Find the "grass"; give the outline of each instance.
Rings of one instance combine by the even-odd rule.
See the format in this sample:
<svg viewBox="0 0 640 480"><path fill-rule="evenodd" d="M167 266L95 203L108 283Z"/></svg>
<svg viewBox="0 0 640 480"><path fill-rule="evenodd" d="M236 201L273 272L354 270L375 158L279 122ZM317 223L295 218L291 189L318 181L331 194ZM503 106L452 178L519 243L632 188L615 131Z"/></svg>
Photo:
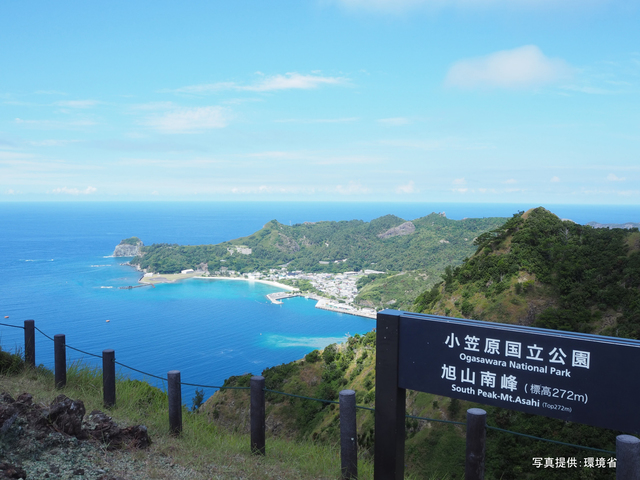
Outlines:
<svg viewBox="0 0 640 480"><path fill-rule="evenodd" d="M171 435L169 430L167 394L143 382L129 379L120 375L116 384L117 400L116 406L107 410L102 405L102 370L79 363L72 364L67 370L67 385L61 390L55 390L52 372L43 368L16 368L13 358L10 363L12 367L11 373L0 373L2 390L15 397L24 392L31 393L35 402L50 403L60 392L73 399L83 400L87 412L103 410L121 425L146 424L153 443L148 451L131 452L140 462L149 464L150 474L154 468L153 456L169 457L172 462L197 472L196 478L290 479L340 479L340 450L337 438L334 445L319 444L310 442L296 442L275 438L267 438L266 457L257 457L250 454L250 439L248 435L229 432L210 423L205 415L189 412L185 406L183 413L183 430L180 436ZM373 465L363 459L359 464L359 479L373 479ZM0 352L6 360L6 352Z"/></svg>

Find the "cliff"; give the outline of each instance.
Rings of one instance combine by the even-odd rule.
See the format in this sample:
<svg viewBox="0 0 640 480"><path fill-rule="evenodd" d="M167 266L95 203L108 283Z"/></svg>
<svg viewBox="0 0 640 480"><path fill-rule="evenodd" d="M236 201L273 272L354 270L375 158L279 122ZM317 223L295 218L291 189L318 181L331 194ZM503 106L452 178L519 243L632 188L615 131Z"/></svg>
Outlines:
<svg viewBox="0 0 640 480"><path fill-rule="evenodd" d="M143 246L143 242L139 238L135 237L130 237L130 238L122 240L116 247L113 254L114 257L133 257L141 255L141 247Z"/></svg>

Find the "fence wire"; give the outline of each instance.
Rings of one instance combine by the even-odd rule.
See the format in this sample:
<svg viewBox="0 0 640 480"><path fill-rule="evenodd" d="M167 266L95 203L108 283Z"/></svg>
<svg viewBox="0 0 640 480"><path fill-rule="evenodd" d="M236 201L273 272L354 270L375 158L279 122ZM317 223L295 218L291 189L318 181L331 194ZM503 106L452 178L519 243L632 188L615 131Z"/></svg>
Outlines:
<svg viewBox="0 0 640 480"><path fill-rule="evenodd" d="M9 325L11 324L0 323L0 325L5 326L16 328L19 328L24 330L24 327L23 326Z"/></svg>
<svg viewBox="0 0 640 480"><path fill-rule="evenodd" d="M493 430L546 442L582 449L611 454L615 455L616 452L597 448L573 444L508 430L487 425L487 429ZM263 390L267 392L297 398L315 401L330 404L339 404L338 401L323 399L288 393L264 388ZM223 390L247 390L251 387L240 387L222 386L204 385L181 382L180 385ZM406 418L435 422L462 425L466 425L466 422L460 422L409 415L405 415ZM162 381L167 381L167 377L162 377L137 369L114 360L115 364L142 374L146 376L158 379ZM83 351L65 343L65 347L96 358L102 358L102 356ZM362 409L375 412L375 408L358 405L356 405L356 409ZM53 342L55 340L43 332L39 328L34 326L37 331ZM24 327L10 324L0 323L1 326L6 326L16 328L24 329Z"/></svg>

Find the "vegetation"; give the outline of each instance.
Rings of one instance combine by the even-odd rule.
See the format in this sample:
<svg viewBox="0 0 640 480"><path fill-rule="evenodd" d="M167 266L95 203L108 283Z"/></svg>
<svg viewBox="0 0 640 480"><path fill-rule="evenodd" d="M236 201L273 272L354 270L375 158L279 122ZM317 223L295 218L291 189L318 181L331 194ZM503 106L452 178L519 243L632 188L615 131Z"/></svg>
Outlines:
<svg viewBox="0 0 640 480"><path fill-rule="evenodd" d="M487 410L489 424L500 428L568 443L613 451L618 432L520 413L420 392L407 391L407 414L441 421L437 422L413 419L406 420L405 460L407 473L418 478L464 479L465 427L443 421L465 422L467 408L479 407ZM375 408L375 332L364 335L351 337L346 344L330 345L322 351L313 351L302 360L266 369L263 373L268 389L320 399L337 400L339 391L345 389L355 389L357 405ZM339 410L336 405L307 399L290 397L274 393L267 393L267 428L273 437L330 444L339 436ZM544 442L494 430L487 430L486 478L540 478L540 472L532 465L533 457L568 458L602 457L609 459L612 455ZM218 392L204 404L201 410L213 423L232 431L249 431L245 416L249 405L244 391L224 390ZM374 413L360 408L357 412L358 442L361 458L373 459L374 433ZM584 468L574 470L562 469L544 471L544 478L609 478L613 470L590 471L586 477ZM251 374L228 378L224 386L248 386Z"/></svg>
<svg viewBox="0 0 640 480"><path fill-rule="evenodd" d="M637 229L597 229L562 220L543 208L538 208L525 213L519 213L499 228L479 236L476 240L477 253L459 267L445 269L442 282L417 297L414 307L416 311L574 331L640 339L640 302L638 291L640 284L640 234Z"/></svg>
<svg viewBox="0 0 640 480"><path fill-rule="evenodd" d="M637 229L627 230L596 229L563 220L540 208L514 215L509 221L475 239L476 252L460 266L448 266L442 270L441 281L420 294L413 305L414 311L604 334L639 338L640 312L640 234ZM271 389L334 401L341 389L355 389L358 404L372 407L375 396L375 333L349 339L348 344L328 346L323 352L312 351L304 360L265 370L263 374ZM480 407L487 411L489 425L544 438L613 451L618 432L422 393L409 391L407 399L407 414L441 420L464 421L467 408ZM486 478L611 478L611 469L562 468L538 470L533 465L533 458L573 458L580 462L589 457L608 459L613 455L544 442L490 429L487 435ZM418 476L446 476L463 479L464 431L460 426L407 419L406 460L408 470ZM274 435L324 442L336 435L338 411L329 404L269 394L268 413L272 421ZM224 391L216 394L204 407L213 421L224 426L244 408L236 392ZM372 412L358 410L358 442L364 458L370 457L374 437ZM376 292L376 283L390 283L395 279L409 276L388 272L359 280L360 298L367 296L384 303L383 294Z"/></svg>
<svg viewBox="0 0 640 480"><path fill-rule="evenodd" d="M121 240L120 244L124 244L133 245L135 246L142 242L141 241L138 237L137 237L134 236L129 238Z"/></svg>
<svg viewBox="0 0 640 480"><path fill-rule="evenodd" d="M640 235L637 229L597 229L562 220L541 207L524 213L520 212L499 228L476 238L477 252L461 266L446 268L441 281L416 299L414 310L420 312L557 329L617 336L638 339L640 335ZM609 450L615 450L615 435L622 433L497 408L484 406L491 425L542 437ZM523 467L520 459L538 457L608 457L603 453L580 453L569 447L544 444L489 430L487 469L499 472L506 478L537 478L529 465ZM545 469L544 478L610 478L611 472L590 470L566 469ZM463 410L472 404L463 401Z"/></svg>
<svg viewBox="0 0 640 480"><path fill-rule="evenodd" d="M274 437L267 437L267 455L259 459L250 454L250 438L247 434L230 432L212 425L205 415L190 412L184 406L183 415L183 432L178 438L170 434L167 413L168 406L166 393L144 382L128 379L120 375L117 381L117 405L107 412L120 424L134 425L141 424L146 425L153 443L148 450L128 452L147 468L147 478L174 478L169 470L160 472L154 465L155 458L170 458L171 462L192 469L193 479L232 478L259 479L285 479L340 478L339 443L317 444L310 441L295 441ZM102 378L100 370L81 364L73 364L68 370L66 387L61 391L54 388L53 372L43 368L33 369L21 367L19 373L9 374L5 372L0 374L1 392L7 392L15 398L23 392L32 393L34 402L50 403L60 393L84 402L87 412L94 410L104 410L102 403ZM363 459L359 464L360 478L373 478L371 463ZM20 359L20 355L11 355L12 363ZM7 359L6 352L0 352L0 358ZM249 392L241 391L245 396Z"/></svg>
<svg viewBox="0 0 640 480"><path fill-rule="evenodd" d="M366 276L359 280L366 280L370 277L375 277L370 281L362 282L358 281L357 285L359 289L355 301L359 305L378 309L389 308L411 311L416 297L427 288L429 288L439 280L441 272L434 268L419 270L404 272L374 275Z"/></svg>
<svg viewBox="0 0 640 480"><path fill-rule="evenodd" d="M215 245L185 246L165 244L158 244L142 247L142 256L132 259L131 263L156 273L174 273L206 263L210 271L217 271L223 268L240 272L264 271L286 265L289 270L301 270L305 272L334 272L357 271L366 269L403 271L422 270L441 272L447 264L458 264L474 252L473 238L502 224L506 219L500 218L468 219L456 221L434 213L411 222L415 227L414 233L380 238L383 233L404 223L404 219L389 215L367 222L356 220L351 221L306 223L290 226L281 224L275 220L269 222L259 231L249 236Z"/></svg>

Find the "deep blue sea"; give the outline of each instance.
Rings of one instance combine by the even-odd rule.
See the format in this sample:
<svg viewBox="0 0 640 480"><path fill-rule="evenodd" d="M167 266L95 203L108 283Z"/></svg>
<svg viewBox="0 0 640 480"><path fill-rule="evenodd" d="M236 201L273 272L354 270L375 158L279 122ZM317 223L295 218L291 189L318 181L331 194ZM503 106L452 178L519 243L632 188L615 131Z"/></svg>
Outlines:
<svg viewBox="0 0 640 480"><path fill-rule="evenodd" d="M301 298L286 299L283 305L272 305L264 296L279 289L264 284L234 281L189 280L178 283L126 290L117 287L136 284L140 274L130 267L119 264L127 259L109 257L120 240L135 235L146 244L159 243L197 244L216 243L251 234L273 219L287 224L307 221L360 219L366 221L391 213L408 220L443 211L451 218L506 216L539 205L475 204L361 203L197 203L179 202L117 203L0 203L0 323L23 325L24 319L34 319L37 327L49 335L65 334L68 345L99 355L103 349L114 348L117 361L145 372L164 377L169 370L180 370L183 382L218 386L229 376L247 373L260 374L265 368L298 359L314 349L345 339L346 335L371 331L375 326L374 320L315 309L315 302ZM640 222L640 207L544 205L559 216L581 223L596 221L603 223ZM36 363L53 367L53 342L36 332ZM0 326L0 346L9 350L23 347L23 330ZM98 359L68 349L68 362L80 359L91 364L101 365ZM160 382L123 368L123 374L161 386ZM184 386L183 401L189 405L196 388ZM208 397L214 390L204 391Z"/></svg>

